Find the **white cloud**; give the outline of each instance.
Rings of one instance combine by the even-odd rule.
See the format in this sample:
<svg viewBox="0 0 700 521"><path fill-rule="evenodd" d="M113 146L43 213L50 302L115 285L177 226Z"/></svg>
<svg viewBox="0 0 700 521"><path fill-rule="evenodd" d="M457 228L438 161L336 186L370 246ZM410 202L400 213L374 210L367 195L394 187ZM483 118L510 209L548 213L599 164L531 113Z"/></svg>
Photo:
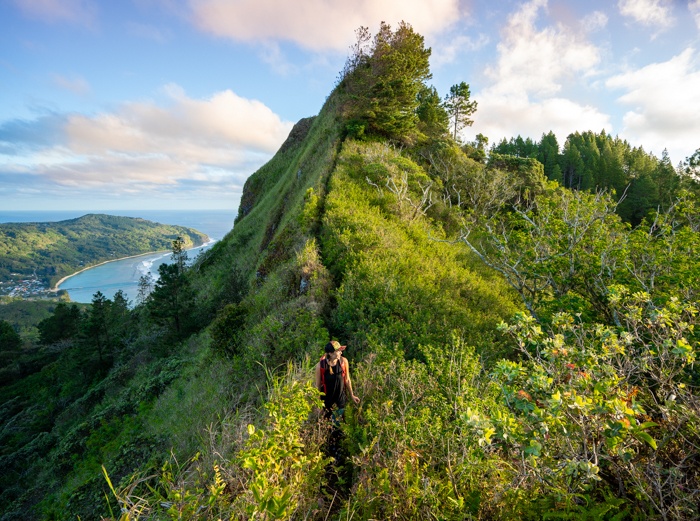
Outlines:
<svg viewBox="0 0 700 521"><path fill-rule="evenodd" d="M700 114L700 64L700 58L693 48L689 48L665 62L651 64L639 69L614 76L606 81L606 87L626 91L618 99L619 103L632 107L623 117L624 135L660 155L663 148L668 148L671 158L676 162L691 154L700 144L700 121L695 115Z"/></svg>
<svg viewBox="0 0 700 521"><path fill-rule="evenodd" d="M495 65L486 70L487 77L491 79L491 84L473 96L479 106L474 118L475 122L471 130L472 134L483 133L493 141L519 134L537 139L543 134L551 130L555 133L562 144L569 133L580 129L611 130L610 118L595 107L568 99L562 94L569 83L581 84L583 78L594 75L600 59L599 50L570 27L550 25L538 30L536 23L540 14L547 6L547 0L534 0L523 5L520 10L511 15L501 33L502 39L498 46L498 59ZM596 17L598 26L603 22L602 18Z"/></svg>
<svg viewBox="0 0 700 521"><path fill-rule="evenodd" d="M488 36L482 33L475 38L464 35L459 35L450 39L443 40L439 38L432 44L431 63L431 67L435 68L445 64L452 63L458 55L474 52L486 46L490 40Z"/></svg>
<svg viewBox="0 0 700 521"><path fill-rule="evenodd" d="M417 0L357 0L350 2L343 0L306 0L299 2L281 2L277 0L190 0L194 22L201 29L219 36L243 42L261 42L273 40L289 41L315 51L330 50L345 51L352 42L355 29L361 26L367 26L373 31L381 20L393 25L403 20L411 24L417 32L425 36L439 33L460 18L459 0L435 0L428 2Z"/></svg>
<svg viewBox="0 0 700 521"><path fill-rule="evenodd" d="M283 121L261 102L240 97L230 90L219 92L207 99L190 99L178 85L165 86L170 102L165 106L147 102L126 103L113 112L93 116L73 115L66 117L61 142L48 147L36 142L31 153L16 157L8 155L0 159L4 171L30 174L54 185L77 188L94 188L99 191L120 194L166 189L176 191L183 188L206 190L221 197L221 191L239 189L247 176L271 156L287 136L293 124ZM24 140L24 144L13 141L17 147L31 148L30 136L20 124L6 125L5 138L10 143L12 134Z"/></svg>
<svg viewBox="0 0 700 521"><path fill-rule="evenodd" d="M93 28L97 19L97 8L95 3L91 0L13 0L17 7L27 15L50 23L67 22L85 26L89 28Z"/></svg>
<svg viewBox="0 0 700 521"><path fill-rule="evenodd" d="M700 31L700 0L694 0L689 3L688 7L690 12L694 19L695 23Z"/></svg>
<svg viewBox="0 0 700 521"><path fill-rule="evenodd" d="M71 117L66 128L69 138L69 145L79 153L93 153L105 150L129 154L155 151L182 157L185 150L189 150L194 154L189 160L200 161L207 157L225 156L243 150L252 150L270 153L275 151L287 135L291 127L290 123L284 122L260 101L242 98L229 90L217 93L208 99L202 100L189 98L178 85L168 85L164 89L171 99L171 105L163 107L151 103L135 102L124 104L118 112L94 117L78 116ZM201 155L194 152L201 149Z"/></svg>
<svg viewBox="0 0 700 521"><path fill-rule="evenodd" d="M578 75L592 74L600 59L598 48L583 39L569 28L560 26L549 26L539 31L535 25L540 10L547 7L547 0L534 0L522 6L521 10L510 16L506 25L502 32L502 40L498 46L499 58L496 66L487 69L486 73L494 82L491 88L500 94L515 93L529 93L539 95L553 95L561 90L563 80Z"/></svg>
<svg viewBox="0 0 700 521"><path fill-rule="evenodd" d="M492 142L518 135L539 139L543 133L553 131L561 147L568 136L572 132L590 129L596 131L604 129L609 133L612 129L609 116L599 111L596 107L581 104L565 98L554 97L539 101L531 101L526 97L500 96L490 92L478 97L479 107L474 116L475 121L470 133L474 135L481 133L489 137Z"/></svg>
<svg viewBox="0 0 700 521"><path fill-rule="evenodd" d="M84 96L90 93L91 89L90 85L83 77L75 76L71 78L58 74L54 74L52 77L53 83L62 89L66 90L80 96Z"/></svg>
<svg viewBox="0 0 700 521"><path fill-rule="evenodd" d="M669 0L619 0L618 7L622 15L633 19L637 22L645 26L655 26L661 30L665 29L673 25L672 7Z"/></svg>
<svg viewBox="0 0 700 521"><path fill-rule="evenodd" d="M607 25L608 21L608 16L604 13L600 11L594 11L594 12L586 16L582 19L581 24L583 28L586 32L593 32L599 30L603 28Z"/></svg>

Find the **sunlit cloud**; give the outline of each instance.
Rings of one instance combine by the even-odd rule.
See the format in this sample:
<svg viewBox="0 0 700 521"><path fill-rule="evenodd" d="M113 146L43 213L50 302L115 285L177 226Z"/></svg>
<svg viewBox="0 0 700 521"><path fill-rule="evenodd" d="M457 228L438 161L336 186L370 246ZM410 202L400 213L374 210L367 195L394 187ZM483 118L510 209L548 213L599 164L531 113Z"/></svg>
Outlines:
<svg viewBox="0 0 700 521"><path fill-rule="evenodd" d="M69 118L66 130L71 147L78 153L87 154L108 150L129 154L153 151L181 156L188 150L202 150L189 159L199 161L204 157L228 156L245 149L271 153L277 149L291 128L291 124L283 121L261 102L240 97L228 90L217 93L208 99L191 99L176 85L168 85L163 89L172 102L167 106L160 106L153 103L133 102L124 104L119 111L90 117L80 115Z"/></svg>
<svg viewBox="0 0 700 521"><path fill-rule="evenodd" d="M345 51L353 38L354 30L361 26L368 26L372 31L381 20L393 25L403 20L411 24L417 32L425 36L436 34L457 21L460 17L459 0L435 0L431 2L416 0L358 0L350 3L345 0L306 0L302 2L280 2L276 0L190 0L193 21L200 29L218 36L242 42L289 41L310 50L319 51L333 50Z"/></svg>
<svg viewBox="0 0 700 521"><path fill-rule="evenodd" d="M110 147L124 153L158 150L162 152L183 154L183 150L201 148L210 152L217 151L225 156L243 148L273 152L289 130L289 124L284 123L268 108L258 101L241 98L229 90L218 93L206 100L190 99L178 86L170 85L165 88L175 104L163 107L148 103L126 103L119 113L92 118L72 118L68 126L68 133L73 139L74 146L91 151ZM201 160L199 155L191 159Z"/></svg>
<svg viewBox="0 0 700 521"><path fill-rule="evenodd" d="M700 30L700 0L694 0L689 3L688 7L698 29Z"/></svg>
<svg viewBox="0 0 700 521"><path fill-rule="evenodd" d="M639 69L617 75L607 80L606 87L623 91L617 102L631 108L625 114L623 120L625 136L648 149L652 148L655 154L660 155L663 148L667 148L673 159L678 161L689 155L699 146L700 122L694 115L700 113L700 57L694 49L689 48L667 61L648 65Z"/></svg>
<svg viewBox="0 0 700 521"><path fill-rule="evenodd" d="M502 30L497 62L485 71L490 83L472 96L479 104L470 133L482 133L493 141L519 134L536 138L549 131L553 131L562 144L569 133L582 129L611 130L610 117L595 107L569 99L562 94L568 84L580 84L582 79L595 75L600 59L599 49L570 27L557 24L538 29L536 22L546 11L548 2L544 0L533 0L511 15ZM605 21L599 17L595 24L600 25Z"/></svg>
<svg viewBox="0 0 700 521"><path fill-rule="evenodd" d="M649 27L655 27L661 30L666 29L673 25L674 21L672 14L672 4L667 0L619 0L618 7L622 15L632 19L639 24Z"/></svg>
<svg viewBox="0 0 700 521"><path fill-rule="evenodd" d="M47 22L52 23L68 23L80 25L90 28L94 27L97 21L98 10L96 3L91 0L14 0L14 4L27 16Z"/></svg>
<svg viewBox="0 0 700 521"><path fill-rule="evenodd" d="M598 48L567 27L551 25L539 31L535 23L539 15L547 7L547 0L534 0L522 6L521 10L510 16L502 33L502 39L498 46L499 57L495 66L487 69L486 73L493 81L492 89L501 94L517 94L524 93L542 95L550 95L560 91L565 80L593 73L600 60Z"/></svg>
<svg viewBox="0 0 700 521"><path fill-rule="evenodd" d="M88 116L79 114L46 116L30 122L12 121L0 127L0 183L5 184L4 176L12 174L14 180L21 174L37 185L56 192L59 188L121 194L185 190L186 185L221 196L223 190L239 190L247 176L269 159L288 135L293 124L283 121L260 101L243 98L228 90L217 93L206 99L190 98L178 85L169 85L163 88L169 99L168 103L136 102L126 103L113 112Z"/></svg>

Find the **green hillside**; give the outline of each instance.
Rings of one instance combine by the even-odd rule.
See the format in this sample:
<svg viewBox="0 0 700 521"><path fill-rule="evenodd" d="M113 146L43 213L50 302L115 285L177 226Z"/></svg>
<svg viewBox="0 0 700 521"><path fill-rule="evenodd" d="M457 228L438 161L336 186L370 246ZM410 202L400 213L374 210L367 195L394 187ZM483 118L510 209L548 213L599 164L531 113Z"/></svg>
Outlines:
<svg viewBox="0 0 700 521"><path fill-rule="evenodd" d="M108 260L155 251L169 250L173 240L179 236L183 238L187 247L202 245L208 238L199 231L179 226L166 225L142 219L99 214L90 214L75 219L46 223L0 223L0 283L36 276L47 285L53 286L58 280L79 270Z"/></svg>
<svg viewBox="0 0 700 521"><path fill-rule="evenodd" d="M697 519L700 484L700 374L697 369L700 220L697 184L677 170L656 214L642 203L628 203L623 213L612 191L574 190L557 182L538 157L485 149L485 140L466 144L454 140L455 113L429 85L428 50L420 36L404 23L394 30L382 23L378 35L358 46L318 115L298 122L276 155L247 180L234 229L189 268L179 244L173 244L175 261L132 311L118 295L111 301L98 293L87 311L63 303L37 325L41 340L4 350L3 360L32 360L3 367L0 407L0 519L311 519L315 520L434 519ZM331 453L317 392L313 387L314 367L330 338L346 344L354 390L361 402L346 408L341 451ZM664 161L639 155L639 169L624 172L635 179Z"/></svg>

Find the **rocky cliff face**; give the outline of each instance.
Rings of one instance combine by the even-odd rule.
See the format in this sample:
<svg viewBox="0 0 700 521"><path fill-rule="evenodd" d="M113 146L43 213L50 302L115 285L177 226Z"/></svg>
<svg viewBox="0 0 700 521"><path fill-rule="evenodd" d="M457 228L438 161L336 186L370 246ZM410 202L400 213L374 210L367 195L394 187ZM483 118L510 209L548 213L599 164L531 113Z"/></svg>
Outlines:
<svg viewBox="0 0 700 521"><path fill-rule="evenodd" d="M252 175L247 179L243 189L241 200L236 221L237 222L249 213L263 194L264 186L264 176L257 173ZM302 119L294 125L288 137L279 149L278 154L284 154L289 151L293 150L300 146L310 130L315 117L309 117ZM301 176L301 171L297 171L297 175Z"/></svg>

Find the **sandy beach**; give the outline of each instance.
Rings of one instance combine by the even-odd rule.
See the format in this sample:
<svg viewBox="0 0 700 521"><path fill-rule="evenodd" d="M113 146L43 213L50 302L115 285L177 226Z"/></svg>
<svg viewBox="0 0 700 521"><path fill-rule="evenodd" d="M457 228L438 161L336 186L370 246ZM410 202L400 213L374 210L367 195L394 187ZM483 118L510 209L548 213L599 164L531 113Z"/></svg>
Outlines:
<svg viewBox="0 0 700 521"><path fill-rule="evenodd" d="M169 252L169 250L160 250L158 251L153 251L140 254L112 259L96 264L88 266L82 269L60 279L54 286L49 289L49 291L54 292L59 291L59 286L67 280L83 272L106 264L123 260L135 258L162 253L165 254ZM193 249L209 245L216 241L207 236L206 241L200 245L189 249Z"/></svg>
<svg viewBox="0 0 700 521"><path fill-rule="evenodd" d="M148 252L136 255L117 258L118 259L113 259L89 266L82 269L64 277L59 280L49 291L55 292L60 291L58 287L64 282L70 278L90 269L110 263L128 259L140 257L153 254L163 253L167 253L169 250L163 250L161 251L156 251Z"/></svg>

